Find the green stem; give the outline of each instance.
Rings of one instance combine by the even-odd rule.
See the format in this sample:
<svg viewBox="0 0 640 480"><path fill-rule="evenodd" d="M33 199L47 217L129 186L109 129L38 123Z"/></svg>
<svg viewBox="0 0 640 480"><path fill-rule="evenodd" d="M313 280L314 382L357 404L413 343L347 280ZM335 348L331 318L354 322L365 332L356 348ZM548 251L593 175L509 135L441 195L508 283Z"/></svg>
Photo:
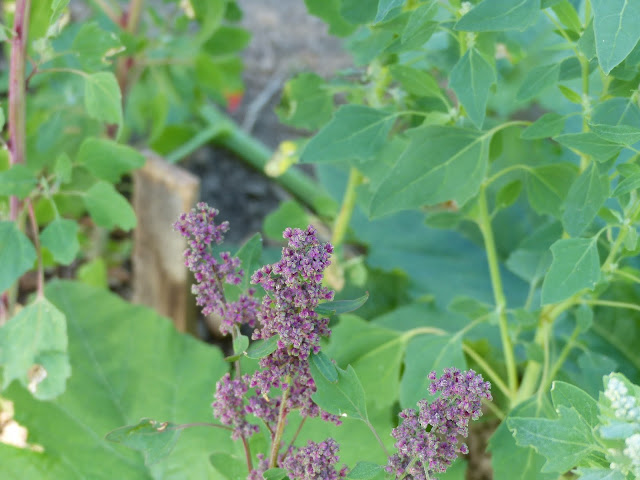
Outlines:
<svg viewBox="0 0 640 480"><path fill-rule="evenodd" d="M346 234L355 206L357 197L356 190L361 183L363 178L362 174L354 167L351 168L345 194L343 200L342 205L334 223L333 233L331 242L335 248L339 247L342 243Z"/></svg>
<svg viewBox="0 0 640 480"><path fill-rule="evenodd" d="M142 10L143 6L144 0L131 0L129 6L127 13L127 17L126 30L130 33L135 33L137 29L141 15Z"/></svg>
<svg viewBox="0 0 640 480"><path fill-rule="evenodd" d="M547 377L541 382L538 393L540 395L544 394L547 390L568 356L575 344L575 340L580 332L580 329L576 327L573 332L571 336L564 346L560 354L550 369Z"/></svg>
<svg viewBox="0 0 640 480"><path fill-rule="evenodd" d="M44 272L42 251L39 239L39 231L33 205L30 198L27 202L28 213L37 254L37 296L40 298L44 298Z"/></svg>
<svg viewBox="0 0 640 480"><path fill-rule="evenodd" d="M618 251L621 247L628 233L629 227L628 225L623 225L620 229L619 233L614 243L611 248L607 257L601 268L602 272L608 272L611 268L616 258Z"/></svg>
<svg viewBox="0 0 640 480"><path fill-rule="evenodd" d="M507 385L502 381L501 376L496 373L493 369L475 350L465 343L462 344L464 352L482 368L485 372L487 376L493 384L497 386L504 394L508 398L512 397L512 393Z"/></svg>
<svg viewBox="0 0 640 480"><path fill-rule="evenodd" d="M291 386L289 385L285 391L283 392L275 435L272 440L271 450L269 462L269 468L276 468L281 443L285 425L287 402ZM290 385L291 380L288 376L285 381L285 382Z"/></svg>
<svg viewBox="0 0 640 480"><path fill-rule="evenodd" d="M584 302L589 305L602 306L607 306L615 308L622 308L640 311L640 305L624 302L613 301L607 300L594 299L592 300L585 300Z"/></svg>
<svg viewBox="0 0 640 480"><path fill-rule="evenodd" d="M478 206L479 212L478 225L481 231L483 237L489 269L499 323L500 333L507 371L509 390L509 400L513 402L514 396L518 389L517 369L514 354L513 346L509 335L507 318L506 313L506 301L503 289L499 266L498 258L488 208L485 187L483 186L480 191L478 199Z"/></svg>
<svg viewBox="0 0 640 480"><path fill-rule="evenodd" d="M379 435L370 421L367 421L366 423L381 447L386 457L389 457L389 453L383 442Z"/></svg>

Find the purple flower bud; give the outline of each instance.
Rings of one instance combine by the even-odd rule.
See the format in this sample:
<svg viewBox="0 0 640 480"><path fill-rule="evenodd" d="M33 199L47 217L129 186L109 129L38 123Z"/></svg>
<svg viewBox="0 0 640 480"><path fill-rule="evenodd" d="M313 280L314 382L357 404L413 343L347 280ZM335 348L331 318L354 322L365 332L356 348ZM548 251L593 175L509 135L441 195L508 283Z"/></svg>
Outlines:
<svg viewBox="0 0 640 480"><path fill-rule="evenodd" d="M239 379L232 380L227 372L216 385L215 399L212 405L214 417L218 418L222 424L229 426L233 428L232 438L236 440L242 437L247 438L259 431L258 426L250 424L245 418L244 397L248 390L249 376L244 376Z"/></svg>
<svg viewBox="0 0 640 480"><path fill-rule="evenodd" d="M282 463L282 467L286 469L291 480L335 480L345 477L347 472L346 468L336 471L335 466L339 460L338 454L339 446L335 440L330 438L325 441L318 443L311 441L305 447L293 450Z"/></svg>

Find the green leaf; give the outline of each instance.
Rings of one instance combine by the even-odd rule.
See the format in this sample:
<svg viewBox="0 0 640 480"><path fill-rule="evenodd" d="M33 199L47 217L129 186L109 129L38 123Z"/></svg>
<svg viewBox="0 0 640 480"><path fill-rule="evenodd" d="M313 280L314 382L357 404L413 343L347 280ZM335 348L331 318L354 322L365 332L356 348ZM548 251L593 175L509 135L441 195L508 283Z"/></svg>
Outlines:
<svg viewBox="0 0 640 480"><path fill-rule="evenodd" d="M405 0L378 0L378 6L376 15L375 22L379 22L383 21L392 10L398 8L404 4Z"/></svg>
<svg viewBox="0 0 640 480"><path fill-rule="evenodd" d="M442 93L435 78L427 72L403 65L395 65L390 68L390 72L393 78L398 81L407 92L416 96L431 97L441 97Z"/></svg>
<svg viewBox="0 0 640 480"><path fill-rule="evenodd" d="M373 22L377 14L379 0L341 0L341 6L340 13L346 20L354 24L360 24Z"/></svg>
<svg viewBox="0 0 640 480"><path fill-rule="evenodd" d="M323 376L326 380L332 383L336 383L338 380L338 373L336 367L329 357L321 351L316 354L311 353L310 357L310 361Z"/></svg>
<svg viewBox="0 0 640 480"><path fill-rule="evenodd" d="M6 120L4 110L0 105L0 131L3 130L5 123ZM2 26L0 26L0 32L3 32Z"/></svg>
<svg viewBox="0 0 640 480"><path fill-rule="evenodd" d="M621 472L617 470L613 470L609 467L605 468L580 468L575 471L576 474L579 475L580 480L625 480L626 476Z"/></svg>
<svg viewBox="0 0 640 480"><path fill-rule="evenodd" d="M521 138L524 140L531 140L552 137L559 135L563 130L567 118L556 113L550 112L552 113L547 113L538 118L536 121L521 132Z"/></svg>
<svg viewBox="0 0 640 480"><path fill-rule="evenodd" d="M305 0L305 3L310 14L314 15L325 21L328 25L330 34L342 37L349 35L356 29L356 26L346 21L340 13L340 0Z"/></svg>
<svg viewBox="0 0 640 480"><path fill-rule="evenodd" d="M596 57L595 35L592 21L590 21L581 36L577 43L578 48L585 56L589 61Z"/></svg>
<svg viewBox="0 0 640 480"><path fill-rule="evenodd" d="M249 345L249 339L246 335L238 334L233 341L233 350L234 354L239 355L243 354L247 349Z"/></svg>
<svg viewBox="0 0 640 480"><path fill-rule="evenodd" d="M360 105L347 105L341 107L336 113L333 119L309 141L301 156L301 163L315 163L332 162L356 159L363 161L371 160L383 146L396 117L393 113L383 111Z"/></svg>
<svg viewBox="0 0 640 480"><path fill-rule="evenodd" d="M227 453L212 453L209 458L211 463L218 473L226 480L244 480L247 476L247 470L245 461L241 458Z"/></svg>
<svg viewBox="0 0 640 480"><path fill-rule="evenodd" d="M31 269L37 257L36 251L28 237L19 230L14 222L8 221L0 221L0 264L2 267L0 270L0 293L6 290L26 272Z"/></svg>
<svg viewBox="0 0 640 480"><path fill-rule="evenodd" d="M607 175L601 175L596 165L592 162L587 169L581 173L571 186L566 198L564 213L562 219L564 227L569 234L574 237L578 236L591 224L609 196L609 179Z"/></svg>
<svg viewBox="0 0 640 480"><path fill-rule="evenodd" d="M405 368L400 387L400 402L401 408L415 408L418 401L425 398L430 400L435 397L429 393L429 386L431 382L427 377L430 372L435 370L439 376L444 368L456 367L462 370L466 370L466 362L463 352L461 338L457 335L420 335L411 340L407 347L404 362Z"/></svg>
<svg viewBox="0 0 640 480"><path fill-rule="evenodd" d="M560 63L556 63L549 65L545 65L534 68L528 72L524 80L517 93L516 98L517 101L524 101L536 97L549 88L557 83L560 71Z"/></svg>
<svg viewBox="0 0 640 480"><path fill-rule="evenodd" d="M571 102L580 105L582 104L582 98L580 95L570 88L565 86L566 85L558 85L559 90L560 90L564 97L568 99Z"/></svg>
<svg viewBox="0 0 640 480"><path fill-rule="evenodd" d="M609 74L611 70L626 58L640 40L640 31L636 26L637 20L640 16L640 3L626 0L592 0L592 6L594 18L593 25L598 60L605 74Z"/></svg>
<svg viewBox="0 0 640 480"><path fill-rule="evenodd" d="M93 137L85 139L81 145L77 157L77 162L85 165L90 172L100 179L113 183L120 181L122 175L143 166L145 162L145 157L136 150L126 145L122 145L107 139L100 139Z"/></svg>
<svg viewBox="0 0 640 480"><path fill-rule="evenodd" d="M277 241L282 241L282 236L283 232L287 227L305 229L311 222L309 216L303 207L296 201L287 201L279 204L278 208L272 212L268 214L263 223L263 230L266 236L271 239Z"/></svg>
<svg viewBox="0 0 640 480"><path fill-rule="evenodd" d="M580 34L582 31L582 23L575 8L573 6L568 0L561 0L553 5L552 8L559 20L568 28L574 32Z"/></svg>
<svg viewBox="0 0 640 480"><path fill-rule="evenodd" d="M206 479L219 478L207 458L212 445L223 451L231 451L233 447L227 431L214 428L194 428L185 430L171 455L151 467L145 465L143 457L139 452L119 447L103 438L107 433L123 425L134 425L142 418L154 418L175 423L212 422L210 403L202 400L211 397L211 379L218 379L228 370L220 352L188 335L178 333L170 321L145 307L132 305L109 292L70 282L55 282L47 287L47 298L67 316L68 349L73 371L64 394L49 402L36 401L27 390L14 383L3 395L17 405L15 419L29 429L29 439L43 446L43 452L0 445L0 469L7 478L50 480L85 478L95 480L148 480L154 478L178 480L188 471L189 477ZM206 365L205 370L194 369L193 365Z"/></svg>
<svg viewBox="0 0 640 480"><path fill-rule="evenodd" d="M111 184L100 180L85 192L84 202L93 220L100 226L109 229L111 229L117 226L127 231L135 227L136 223L135 213L128 202Z"/></svg>
<svg viewBox="0 0 640 480"><path fill-rule="evenodd" d="M314 309L320 315L333 315L351 312L356 310L366 303L369 297L368 293L358 298L350 300L340 300L321 303Z"/></svg>
<svg viewBox="0 0 640 480"><path fill-rule="evenodd" d="M560 239L551 246L551 251L553 255L553 260L549 271L544 280L542 288L542 304L557 303L568 298L584 289L592 289L600 279L600 262L595 238L590 239L582 238Z"/></svg>
<svg viewBox="0 0 640 480"><path fill-rule="evenodd" d="M496 195L496 208L505 208L513 204L518 198L522 190L523 185L520 180L516 180L507 184L498 191Z"/></svg>
<svg viewBox="0 0 640 480"><path fill-rule="evenodd" d="M69 219L56 218L41 232L40 239L42 246L47 248L52 254L55 260L64 265L70 265L76 257L80 247L77 236L78 232L78 226L77 222Z"/></svg>
<svg viewBox="0 0 640 480"><path fill-rule="evenodd" d="M540 0L484 0L473 8L460 19L454 26L455 30L480 32L485 31L523 30L532 24L538 16L540 5Z"/></svg>
<svg viewBox="0 0 640 480"><path fill-rule="evenodd" d="M178 440L182 429L176 428L175 424L168 422L160 422L150 419L143 418L135 425L124 426L116 429L110 432L105 436L106 440L125 445L133 449L142 451L145 457L145 462L149 465L153 464L163 459L170 454Z"/></svg>
<svg viewBox="0 0 640 480"><path fill-rule="evenodd" d="M72 169L73 168L72 161L66 153L62 153L56 160L54 172L62 184L66 184L72 181Z"/></svg>
<svg viewBox="0 0 640 480"><path fill-rule="evenodd" d="M554 415L554 410L548 401L544 399L538 403L534 397L516 406L509 414L507 420L502 422L491 438L488 449L491 453L491 462L494 472L494 478L499 479L517 478L521 480L557 480L559 475L546 473L540 470L546 460L532 448L518 446L507 425L512 418L529 417L550 417Z"/></svg>
<svg viewBox="0 0 640 480"><path fill-rule="evenodd" d="M102 257L97 257L78 267L77 275L78 279L85 284L97 288L108 289L108 280L106 263Z"/></svg>
<svg viewBox="0 0 640 480"><path fill-rule="evenodd" d="M640 187L640 172L631 175L619 182L613 193L613 197L619 197L626 194L636 190Z"/></svg>
<svg viewBox="0 0 640 480"><path fill-rule="evenodd" d="M333 95L330 90L324 88L327 82L321 77L312 73L302 73L287 82L284 87L280 104L276 111L281 122L299 128L314 130L320 128L330 120L333 114Z"/></svg>
<svg viewBox="0 0 640 480"><path fill-rule="evenodd" d="M0 364L3 368L2 383L2 391L6 388L16 379L37 398L41 400L50 400L64 393L67 379L71 373L67 351L67 331L65 315L45 298L38 298L32 303L23 308L0 329Z"/></svg>
<svg viewBox="0 0 640 480"><path fill-rule="evenodd" d="M260 339L253 342L251 344L245 353L248 358L257 359L263 358L272 353L278 348L278 343L279 339L280 339L278 335L274 335L266 339Z"/></svg>
<svg viewBox="0 0 640 480"><path fill-rule="evenodd" d="M287 472L285 469L279 468L272 468L270 469L265 471L262 475L264 479L265 480L282 480L286 478L287 476Z"/></svg>
<svg viewBox="0 0 640 480"><path fill-rule="evenodd" d="M491 86L496 82L496 75L494 66L489 63L476 49L472 48L467 51L459 60L450 72L449 86L453 90L463 106L470 119L478 129L482 128L486 112L486 107Z"/></svg>
<svg viewBox="0 0 640 480"><path fill-rule="evenodd" d="M542 468L542 472L564 473L579 465L580 461L598 449L597 442L593 432L594 427L597 423L597 403L577 387L561 382L555 382L552 391L552 400L559 416L555 419L517 417L507 419L507 425L512 432L518 445L532 447L548 460Z"/></svg>
<svg viewBox="0 0 640 480"><path fill-rule="evenodd" d="M415 9L411 13L401 36L401 48L420 48L426 43L436 30L439 24L435 21L432 21L438 10L438 6L437 2L430 1L422 3Z"/></svg>
<svg viewBox="0 0 640 480"><path fill-rule="evenodd" d="M106 31L99 27L95 21L88 23L84 23L78 32L71 46L71 50L77 57L84 71L92 71L101 70L107 67L111 64L110 57L124 49L118 37L112 32Z"/></svg>
<svg viewBox="0 0 640 480"><path fill-rule="evenodd" d="M590 127L593 132L600 137L611 142L621 145L629 146L634 144L640 140L640 128L629 125L615 125L591 124Z"/></svg>
<svg viewBox="0 0 640 480"><path fill-rule="evenodd" d="M618 154L623 147L617 144L604 139L592 132L585 132L583 133L565 134L554 137L554 140L567 147L593 157L596 161L603 162Z"/></svg>
<svg viewBox="0 0 640 480"><path fill-rule="evenodd" d="M383 472L383 468L377 464L370 462L365 462L361 461L356 464L353 469L350 470L346 477L347 478L357 480L368 480L373 479Z"/></svg>
<svg viewBox="0 0 640 480"><path fill-rule="evenodd" d="M344 416L368 422L368 418L364 390L353 368L349 365L346 370L336 367L338 374L338 382L329 382L319 370L311 363L310 368L312 376L316 385L317 391L312 397L313 401L321 408L326 411L335 415Z"/></svg>
<svg viewBox="0 0 640 480"><path fill-rule="evenodd" d="M248 240L235 252L234 257L239 258L241 262L240 266L245 273L240 284L236 285L225 284L224 289L227 300L232 301L238 300L241 294L245 294L250 287L251 277L255 271L261 267L260 258L262 254L263 243L261 234L256 233Z"/></svg>
<svg viewBox="0 0 640 480"><path fill-rule="evenodd" d="M121 127L123 119L121 94L119 85L114 74L110 72L100 72L84 76L85 84L85 97L84 101L85 107L89 116L97 120L110 124L116 124Z"/></svg>
<svg viewBox="0 0 640 480"><path fill-rule="evenodd" d="M0 195L7 195L5 196L15 195L21 200L25 199L33 190L37 183L37 179L33 172L27 168L27 166L23 164L14 164L8 170L0 172Z"/></svg>
<svg viewBox="0 0 640 480"><path fill-rule="evenodd" d="M379 216L401 210L435 204L452 200L461 205L477 193L485 175L488 159L489 136L481 132L455 127L428 126L415 128L409 132L410 144L373 197L371 203L371 215Z"/></svg>
<svg viewBox="0 0 640 480"><path fill-rule="evenodd" d="M560 216L561 207L570 187L576 176L577 169L574 165L566 163L557 163L559 164L545 165L528 169L525 179L526 188L531 206L538 214L549 214L556 217Z"/></svg>

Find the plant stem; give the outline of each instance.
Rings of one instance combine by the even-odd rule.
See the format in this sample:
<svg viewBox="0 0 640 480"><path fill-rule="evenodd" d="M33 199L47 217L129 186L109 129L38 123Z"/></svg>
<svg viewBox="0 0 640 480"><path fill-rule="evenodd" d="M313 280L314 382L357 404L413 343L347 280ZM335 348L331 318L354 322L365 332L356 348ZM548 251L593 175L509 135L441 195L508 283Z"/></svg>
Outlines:
<svg viewBox="0 0 640 480"><path fill-rule="evenodd" d="M253 469L251 454L250 446L247 440L243 435L242 437L242 441L245 453L248 471L251 472Z"/></svg>
<svg viewBox="0 0 640 480"><path fill-rule="evenodd" d="M126 30L130 33L135 33L137 29L139 22L143 6L144 0L131 0L129 6L127 13L127 17Z"/></svg>
<svg viewBox="0 0 640 480"><path fill-rule="evenodd" d="M14 25L14 34L11 40L11 45L8 93L8 121L9 141L10 165L25 163L26 141L26 106L25 77L26 53L30 8L30 0L16 0L15 4ZM20 204L18 197L10 196L10 220L17 221Z"/></svg>
<svg viewBox="0 0 640 480"><path fill-rule="evenodd" d="M31 227L35 245L37 254L37 296L40 298L44 298L44 271L42 253L39 237L39 231L33 205L30 198L27 203Z"/></svg>
<svg viewBox="0 0 640 480"><path fill-rule="evenodd" d="M560 354L552 366L546 379L544 379L540 386L539 391L539 395L544 393L549 387L551 383L564 363L570 352L575 345L575 341L580 331L580 329L576 327L573 332L571 336L567 341Z"/></svg>
<svg viewBox="0 0 640 480"><path fill-rule="evenodd" d="M114 24L119 25L121 24L121 13L112 7L107 1L103 0L91 0L91 3L95 4Z"/></svg>
<svg viewBox="0 0 640 480"><path fill-rule="evenodd" d="M294 444L298 436L302 429L307 417L303 417L296 431L285 452L285 457Z"/></svg>
<svg viewBox="0 0 640 480"><path fill-rule="evenodd" d="M490 216L488 210L485 187L484 185L480 191L478 199L478 206L479 212L478 225L483 236L491 280L499 323L500 332L503 350L507 371L509 390L509 400L513 401L515 395L518 389L517 369L514 355L513 346L509 335L507 318L506 313L506 301L502 285L497 253L492 229Z"/></svg>
<svg viewBox="0 0 640 480"><path fill-rule="evenodd" d="M485 372L492 383L495 384L509 399L512 395L512 393L507 385L503 382L501 378L485 360L472 348L464 343L462 344L464 352L482 368Z"/></svg>
<svg viewBox="0 0 640 480"><path fill-rule="evenodd" d="M585 304L600 306L607 306L617 308L623 308L640 311L640 306L636 304L615 301L594 299L592 300L585 300Z"/></svg>
<svg viewBox="0 0 640 480"><path fill-rule="evenodd" d="M230 431L233 431L233 428L223 425L213 423L201 422L195 422L191 423L183 424L173 426L172 429L184 429L196 427L207 427L218 428Z"/></svg>
<svg viewBox="0 0 640 480"><path fill-rule="evenodd" d="M389 457L389 453L387 449L381 439L381 438L370 421L367 420L366 423L369 428L378 442L386 456Z"/></svg>
<svg viewBox="0 0 640 480"><path fill-rule="evenodd" d="M289 385L286 390L283 392L275 435L272 440L271 450L269 462L269 468L276 468L277 464L278 456L279 451L285 424L287 402L291 386ZM288 384L291 382L291 378L287 377L285 381Z"/></svg>
<svg viewBox="0 0 640 480"><path fill-rule="evenodd" d="M616 255L618 251L622 245L628 233L629 226L623 225L620 229L619 233L614 243L611 248L607 257L601 268L602 272L607 272L613 264Z"/></svg>
<svg viewBox="0 0 640 480"><path fill-rule="evenodd" d="M331 241L334 248L338 247L342 244L352 216L356 203L357 196L356 191L357 187L361 184L363 177L361 173L354 167L351 167L345 194L340 210L334 224L333 233Z"/></svg>

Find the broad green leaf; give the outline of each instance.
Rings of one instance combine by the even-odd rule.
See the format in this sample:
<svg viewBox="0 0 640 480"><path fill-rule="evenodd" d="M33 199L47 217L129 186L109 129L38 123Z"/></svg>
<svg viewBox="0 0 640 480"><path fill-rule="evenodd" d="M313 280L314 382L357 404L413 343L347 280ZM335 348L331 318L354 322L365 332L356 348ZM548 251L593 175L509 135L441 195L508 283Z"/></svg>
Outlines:
<svg viewBox="0 0 640 480"><path fill-rule="evenodd" d="M523 185L520 180L516 180L507 184L498 191L496 195L496 209L505 208L513 204L518 198L522 190Z"/></svg>
<svg viewBox="0 0 640 480"><path fill-rule="evenodd" d="M177 442L182 430L174 424L170 422L160 422L150 419L143 419L134 425L124 426L116 429L108 433L105 437L108 440L116 443L120 443L136 450L142 451L145 457L145 462L149 465L156 463L169 455Z"/></svg>
<svg viewBox="0 0 640 480"><path fill-rule="evenodd" d="M538 16L540 5L540 0L483 0L462 17L454 26L456 30L480 32L485 31L519 30L523 30L532 24Z"/></svg>
<svg viewBox="0 0 640 480"><path fill-rule="evenodd" d="M597 162L603 162L616 155L621 151L622 147L617 144L604 139L592 132L565 134L554 137L554 140L567 147L593 157Z"/></svg>
<svg viewBox="0 0 640 480"><path fill-rule="evenodd" d="M587 169L581 173L571 186L566 198L564 211L562 221L567 232L574 237L578 236L591 224L609 196L609 179L607 175L600 174L599 170L595 164L591 163Z"/></svg>
<svg viewBox="0 0 640 480"><path fill-rule="evenodd" d="M574 32L579 34L583 31L582 23L573 5L567 0L561 0L553 5L552 8L559 20L568 28Z"/></svg>
<svg viewBox="0 0 640 480"><path fill-rule="evenodd" d="M589 126L593 132L603 139L622 145L628 146L632 145L640 140L640 128L629 125L614 125L592 124Z"/></svg>
<svg viewBox="0 0 640 480"><path fill-rule="evenodd" d="M265 480L282 480L287 478L287 472L285 469L279 468L271 468L263 473L262 475L264 479Z"/></svg>
<svg viewBox="0 0 640 480"><path fill-rule="evenodd" d="M356 26L346 21L340 13L340 0L305 0L305 3L310 14L314 15L325 21L328 25L330 34L338 36L346 36L352 33L356 28Z"/></svg>
<svg viewBox="0 0 640 480"><path fill-rule="evenodd" d="M407 92L417 96L432 97L441 97L442 93L438 84L432 75L422 70L402 65L395 65L390 68L390 72L393 78L398 81Z"/></svg>
<svg viewBox="0 0 640 480"><path fill-rule="evenodd" d="M54 169L54 172L62 184L68 184L72 179L72 167L73 169L72 161L66 153L63 153L57 158Z"/></svg>
<svg viewBox="0 0 640 480"><path fill-rule="evenodd" d="M491 462L496 480L503 479L517 478L521 480L557 480L559 475L541 472L545 459L532 448L518 446L507 425L512 418L529 417L554 417L554 410L550 403L544 398L539 404L534 397L520 404L513 409L506 420L502 422L490 439L488 449L491 453Z"/></svg>
<svg viewBox="0 0 640 480"><path fill-rule="evenodd" d="M470 119L478 129L482 128L486 112L486 107L491 86L496 82L496 75L494 66L489 63L475 48L471 48L459 60L450 72L449 83L450 87L455 93Z"/></svg>
<svg viewBox="0 0 640 480"><path fill-rule="evenodd" d="M320 303L314 310L320 315L333 315L346 313L354 311L361 307L368 300L369 296L368 292L358 298L350 300L342 300Z"/></svg>
<svg viewBox="0 0 640 480"><path fill-rule="evenodd" d="M220 57L234 54L246 48L250 42L251 38L251 33L243 28L230 25L219 25L204 45L203 48L209 55L216 57Z"/></svg>
<svg viewBox="0 0 640 480"><path fill-rule="evenodd" d="M138 452L115 445L104 438L107 433L121 426L135 424L143 417L178 423L211 422L212 381L221 377L228 370L219 351L189 336L178 333L168 319L159 316L150 309L129 304L111 293L76 283L57 282L47 287L47 298L67 316L68 349L73 371L64 394L49 402L36 401L27 390L14 384L3 395L21 407L16 409L16 420L29 429L29 441L43 446L43 452L18 449L0 443L0 471L3 478L18 478L26 480L53 480L83 478L98 480L126 479L131 480L179 480L188 471L192 478L218 478L207 457L213 447L225 452L233 448L227 431L214 428L186 428L170 456L151 466L146 466L142 455ZM204 366L201 370L193 369L194 365Z"/></svg>
<svg viewBox="0 0 640 480"><path fill-rule="evenodd" d="M268 238L278 241L282 241L282 236L283 232L287 227L294 228L305 228L311 223L309 215L299 203L295 201L287 201L281 203L276 210L268 214L263 223L263 231Z"/></svg>
<svg viewBox="0 0 640 480"><path fill-rule="evenodd" d="M243 354L247 349L249 345L249 339L246 335L238 334L233 341L233 348L234 354L238 355L239 354Z"/></svg>
<svg viewBox="0 0 640 480"><path fill-rule="evenodd" d="M84 76L85 84L85 97L84 101L85 107L89 116L105 123L121 125L123 120L122 103L120 88L114 74L110 72L99 72Z"/></svg>
<svg viewBox="0 0 640 480"><path fill-rule="evenodd" d="M52 254L55 260L64 265L69 265L75 258L80 248L77 236L78 232L78 226L77 222L69 219L56 218L40 233L40 239L42 246L47 248Z"/></svg>
<svg viewBox="0 0 640 480"><path fill-rule="evenodd" d="M528 169L525 179L526 188L531 207L539 214L548 214L559 218L562 205L570 187L576 176L577 169L574 165L565 163L557 163L559 164L545 165Z"/></svg>
<svg viewBox="0 0 640 480"><path fill-rule="evenodd" d="M27 168L27 166L23 164L14 164L7 170L0 172L0 195L5 196L14 195L23 200L32 192L37 183L37 179L33 172Z"/></svg>
<svg viewBox="0 0 640 480"><path fill-rule="evenodd" d="M209 458L211 463L218 473L226 480L241 480L246 478L248 473L245 460L238 456L225 453L212 453Z"/></svg>
<svg viewBox="0 0 640 480"><path fill-rule="evenodd" d="M530 140L553 137L562 133L567 118L556 113L551 112L543 115L539 118L536 121L521 132L521 138L525 140Z"/></svg>
<svg viewBox="0 0 640 480"><path fill-rule="evenodd" d="M592 0L592 6L594 18L593 25L597 56L601 67L606 74L623 61L636 45L640 39L640 31L636 26L637 19L640 18L640 3L627 0Z"/></svg>
<svg viewBox="0 0 640 480"><path fill-rule="evenodd" d="M328 356L324 352L321 351L317 354L310 354L310 361L324 377L327 380L332 383L338 382L338 375L337 370L334 364Z"/></svg>
<svg viewBox="0 0 640 480"><path fill-rule="evenodd" d="M557 83L560 71L560 63L555 63L555 64L536 67L529 71L518 91L516 97L517 101L524 101L536 97L544 91Z"/></svg>
<svg viewBox="0 0 640 480"><path fill-rule="evenodd" d="M341 6L340 13L346 20L354 24L368 23L373 22L377 15L379 0L341 0Z"/></svg>
<svg viewBox="0 0 640 480"><path fill-rule="evenodd" d="M363 161L371 160L386 142L386 138L395 120L395 114L359 105L346 105L339 109L332 120L310 140L301 156L301 163L315 163L332 162L356 159Z"/></svg>
<svg viewBox="0 0 640 480"><path fill-rule="evenodd" d="M592 21L590 21L581 36L577 43L578 48L584 55L589 61L596 57L595 35Z"/></svg>
<svg viewBox="0 0 640 480"><path fill-rule="evenodd" d="M571 384L561 381L557 381L552 383L551 394L553 403L556 408L563 406L569 409L573 409L580 417L582 423L594 429L598 426L599 422L598 415L598 405L595 399L588 394L583 390Z"/></svg>
<svg viewBox="0 0 640 480"><path fill-rule="evenodd" d="M253 342L251 344L247 349L245 353L248 358L257 359L263 358L272 353L278 348L279 335L274 335L266 339L260 339Z"/></svg>
<svg viewBox="0 0 640 480"><path fill-rule="evenodd" d="M124 197L109 183L100 180L85 192L84 202L93 220L100 226L109 229L111 229L117 226L125 230L129 230L136 226L136 221L135 213L130 205Z"/></svg>
<svg viewBox="0 0 640 480"><path fill-rule="evenodd" d="M333 94L323 86L327 85L323 78L313 73L302 73L287 82L284 87L280 104L276 111L281 122L299 128L314 130L323 126L331 119L333 112Z"/></svg>
<svg viewBox="0 0 640 480"><path fill-rule="evenodd" d="M421 4L414 10L412 11L401 36L401 46L407 48L418 48L425 44L436 30L438 26L438 22L432 21L438 10L438 3L433 1L429 1Z"/></svg>
<svg viewBox="0 0 640 480"><path fill-rule="evenodd" d="M71 46L71 50L77 57L84 71L92 71L101 70L107 67L111 64L110 57L125 49L118 38L113 32L106 31L99 27L95 21L88 23L84 23L78 32Z"/></svg>
<svg viewBox="0 0 640 480"><path fill-rule="evenodd" d="M225 297L230 301L235 301L251 287L251 277L255 271L261 267L260 260L263 246L262 237L258 232L248 240L235 252L234 257L239 258L241 262L240 266L244 273L241 283L237 285L224 284ZM256 290L261 291L261 288Z"/></svg>
<svg viewBox="0 0 640 480"><path fill-rule="evenodd" d="M0 264L2 267L0 270L0 292L4 292L25 273L31 269L36 259L36 251L28 237L18 229L15 222L7 221L0 221Z"/></svg>
<svg viewBox="0 0 640 480"><path fill-rule="evenodd" d="M608 467L606 468L580 468L575 471L576 474L579 475L580 480L625 480L626 476L621 472L617 470L613 470Z"/></svg>
<svg viewBox="0 0 640 480"><path fill-rule="evenodd" d="M78 280L87 285L98 288L108 289L108 278L106 262L102 257L97 257L83 264L78 268L77 275Z"/></svg>
<svg viewBox="0 0 640 480"><path fill-rule="evenodd" d="M550 247L553 255L553 259L550 269L545 278L542 288L542 304L557 303L568 298L584 289L592 289L600 279L600 262L595 238L590 239L584 238L560 239Z"/></svg>
<svg viewBox="0 0 640 480"><path fill-rule="evenodd" d="M375 22L380 22L384 20L391 11L401 6L405 3L405 0L378 0L378 7L375 19Z"/></svg>
<svg viewBox="0 0 640 480"><path fill-rule="evenodd" d="M2 391L6 388L16 379L37 398L43 400L51 400L64 392L67 379L71 373L67 351L67 331L65 315L45 298L38 298L32 303L23 308L0 329L0 365L3 369L2 381Z"/></svg>
<svg viewBox="0 0 640 480"><path fill-rule="evenodd" d="M372 462L358 462L349 472L346 478L357 480L368 480L376 478L384 470L381 466Z"/></svg>
<svg viewBox="0 0 640 480"><path fill-rule="evenodd" d="M122 145L110 140L91 137L85 140L81 145L77 157L77 162L85 165L89 171L101 180L105 180L111 183L116 183L120 180L122 175L143 166L145 162L145 157L136 150L126 145Z"/></svg>
<svg viewBox="0 0 640 480"><path fill-rule="evenodd" d="M312 396L313 401L321 408L326 411L335 415L345 416L367 422L368 418L364 391L361 383L353 368L349 365L346 370L336 367L339 377L337 382L329 382L319 370L311 363L310 368L317 389L316 393Z"/></svg>
<svg viewBox="0 0 640 480"><path fill-rule="evenodd" d="M408 133L410 144L373 197L371 204L371 215L379 216L401 210L435 204L452 200L461 205L477 193L484 178L488 159L489 136L481 132L455 127L427 126L414 129Z"/></svg>
<svg viewBox="0 0 640 480"><path fill-rule="evenodd" d="M463 352L461 338L456 335L445 335L441 336L431 335L420 335L409 342L404 360L405 368L400 387L400 402L401 408L415 408L418 401L426 398L430 400L434 398L429 392L429 386L431 382L427 377L430 372L435 370L439 376L444 368L456 367L462 370L466 370L466 362Z"/></svg>

